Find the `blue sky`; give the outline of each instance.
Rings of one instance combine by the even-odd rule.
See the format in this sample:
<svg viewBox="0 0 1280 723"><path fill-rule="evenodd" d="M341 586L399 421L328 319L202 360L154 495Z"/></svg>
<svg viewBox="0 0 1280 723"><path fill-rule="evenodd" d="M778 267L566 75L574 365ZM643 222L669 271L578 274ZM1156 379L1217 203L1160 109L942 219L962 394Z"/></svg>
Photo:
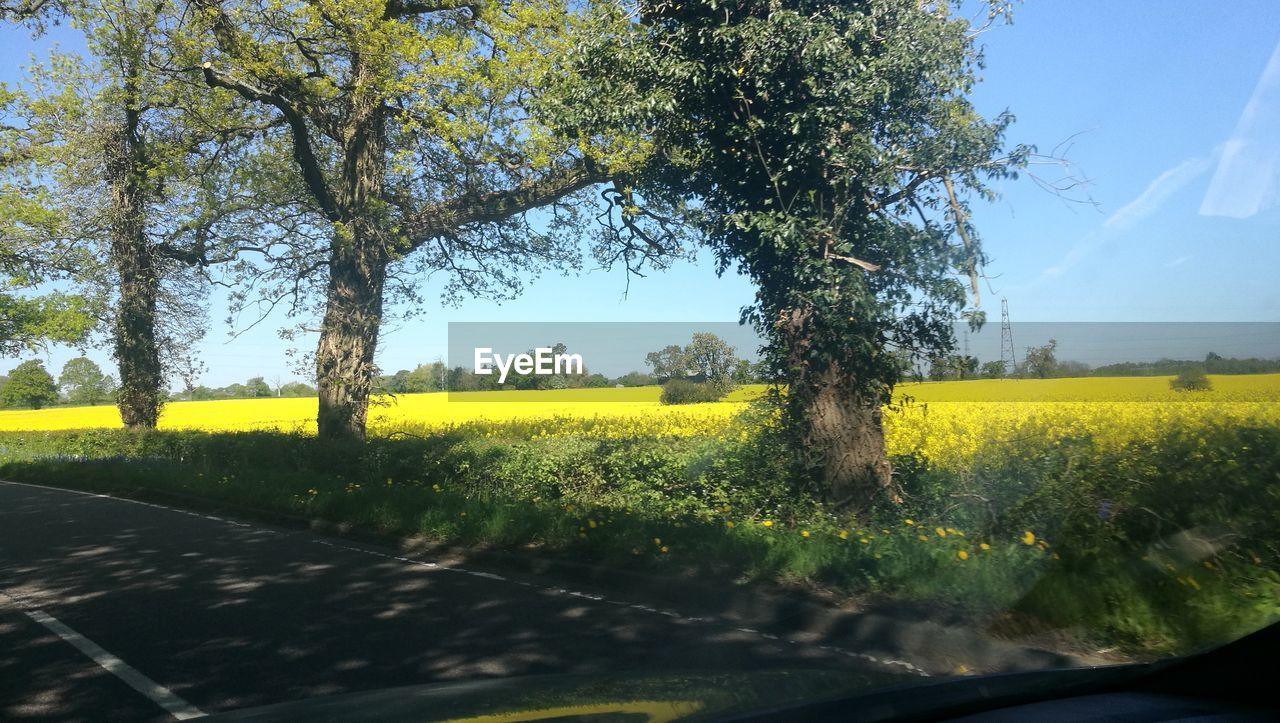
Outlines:
<svg viewBox="0 0 1280 723"><path fill-rule="evenodd" d="M1001 186L1002 199L974 210L991 259L982 307L998 318L1000 297L1007 297L1015 321L1280 321L1280 115L1280 9L1274 1L1173 0L1159 3L1033 0L1017 8L1014 25L993 28L982 36L988 64L973 100L989 116L1008 108L1019 118L1008 140L1035 144L1044 152L1071 138L1069 157L1091 181L1088 191L1098 207L1065 202L1024 179ZM411 322L391 323L383 337L377 362L390 372L444 355L448 321L732 321L752 296L751 286L739 276L717 278L709 258L661 274L633 280L625 298L623 274L595 271L574 277L542 276L515 302L469 301L459 308L431 306ZM203 382L217 386L255 376L293 378L275 329L287 322L280 318L229 341L221 300L215 296L211 331L200 352L210 370ZM27 55L47 45L7 28L0 35L0 80L14 81ZM76 352L54 348L44 357L55 370ZM109 354L92 350L90 356L107 365ZM63 35L63 48L74 47L74 37ZM6 358L0 370L17 364Z"/></svg>

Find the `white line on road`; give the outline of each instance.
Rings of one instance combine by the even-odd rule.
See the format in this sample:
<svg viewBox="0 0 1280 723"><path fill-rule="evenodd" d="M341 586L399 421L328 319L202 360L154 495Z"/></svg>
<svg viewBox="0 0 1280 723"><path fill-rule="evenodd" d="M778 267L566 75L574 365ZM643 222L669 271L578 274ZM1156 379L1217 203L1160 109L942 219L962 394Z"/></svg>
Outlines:
<svg viewBox="0 0 1280 723"><path fill-rule="evenodd" d="M178 720L187 720L207 715L185 700L58 620L40 610L24 610L26 615L52 632L87 656L100 666L161 707Z"/></svg>

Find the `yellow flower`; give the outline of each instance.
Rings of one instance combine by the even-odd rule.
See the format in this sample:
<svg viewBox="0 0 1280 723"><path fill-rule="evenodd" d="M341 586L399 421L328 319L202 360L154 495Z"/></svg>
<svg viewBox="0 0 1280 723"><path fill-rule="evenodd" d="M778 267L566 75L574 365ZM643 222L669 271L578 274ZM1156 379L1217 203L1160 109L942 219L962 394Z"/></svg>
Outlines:
<svg viewBox="0 0 1280 723"><path fill-rule="evenodd" d="M848 539L849 535L849 531L841 529L838 533L839 539L844 540Z"/></svg>
<svg viewBox="0 0 1280 723"><path fill-rule="evenodd" d="M761 523L765 528L772 527L773 525L773 521L771 520L765 520Z"/></svg>
<svg viewBox="0 0 1280 723"><path fill-rule="evenodd" d="M1036 538L1034 534L1030 531L1025 531L1021 539L1024 544L1029 546L1035 544Z"/></svg>
<svg viewBox="0 0 1280 723"><path fill-rule="evenodd" d="M919 541L926 542L930 539L925 535L921 534L917 536Z"/></svg>
<svg viewBox="0 0 1280 723"><path fill-rule="evenodd" d="M986 551L990 550L990 545L986 543L980 543L980 545L979 546L981 550Z"/></svg>
<svg viewBox="0 0 1280 723"><path fill-rule="evenodd" d="M937 535L939 537L945 538L947 534L946 530L941 527L934 528Z"/></svg>
<svg viewBox="0 0 1280 723"><path fill-rule="evenodd" d="M667 546L662 546L661 548L660 546L660 551L663 555L664 554L668 553L669 549Z"/></svg>
<svg viewBox="0 0 1280 723"><path fill-rule="evenodd" d="M969 553L964 550L960 550L956 553L959 560L967 560L969 557Z"/></svg>
<svg viewBox="0 0 1280 723"><path fill-rule="evenodd" d="M661 545L662 543L661 538L656 537L652 539L655 545Z"/></svg>
<svg viewBox="0 0 1280 723"><path fill-rule="evenodd" d="M864 537L859 539L859 542L864 545L869 544L870 540Z"/></svg>
<svg viewBox="0 0 1280 723"><path fill-rule="evenodd" d="M911 519L907 519L903 522L907 525L913 525L915 524L913 520Z"/></svg>
<svg viewBox="0 0 1280 723"><path fill-rule="evenodd" d="M735 523L731 520L726 522L726 527L730 529L732 529L735 527Z"/></svg>
<svg viewBox="0 0 1280 723"><path fill-rule="evenodd" d="M808 538L810 536L810 532L807 530L802 530L800 535L804 538Z"/></svg>

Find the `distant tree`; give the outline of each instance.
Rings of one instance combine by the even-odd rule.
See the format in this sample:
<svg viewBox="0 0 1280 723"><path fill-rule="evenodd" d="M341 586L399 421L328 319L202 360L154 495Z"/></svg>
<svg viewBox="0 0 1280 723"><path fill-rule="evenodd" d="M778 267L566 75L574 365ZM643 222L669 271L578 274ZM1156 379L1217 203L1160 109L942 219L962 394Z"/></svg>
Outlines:
<svg viewBox="0 0 1280 723"><path fill-rule="evenodd" d="M262 376L250 378L245 384L247 396L254 398L263 398L273 396L270 386L266 382Z"/></svg>
<svg viewBox="0 0 1280 723"><path fill-rule="evenodd" d="M684 353L684 348L678 345L669 345L660 350L652 352L646 355L646 364L652 368L654 376L660 379L681 378L686 377L688 370L688 365Z"/></svg>
<svg viewBox="0 0 1280 723"><path fill-rule="evenodd" d="M378 391L385 393L396 394L400 394L407 393L410 382L411 371L402 368L392 375L379 377L376 387Z"/></svg>
<svg viewBox="0 0 1280 723"><path fill-rule="evenodd" d="M315 396L316 392L315 388L307 384L300 382L289 382L284 384L280 388L280 396L294 398Z"/></svg>
<svg viewBox="0 0 1280 723"><path fill-rule="evenodd" d="M203 385L198 385L190 388L186 391L188 400L195 401L206 401L219 398L221 397L221 390L217 390Z"/></svg>
<svg viewBox="0 0 1280 723"><path fill-rule="evenodd" d="M1072 360L1067 360L1058 362L1053 376L1062 377L1080 377L1089 375L1091 368L1089 364L1083 362Z"/></svg>
<svg viewBox="0 0 1280 723"><path fill-rule="evenodd" d="M1025 366L1029 374L1041 378L1046 378L1054 375L1057 367L1055 352L1057 345L1056 340L1052 339L1046 344L1039 347L1027 347L1025 357Z"/></svg>
<svg viewBox="0 0 1280 723"><path fill-rule="evenodd" d="M0 391L0 405L8 407L28 407L36 410L58 401L57 388L52 377L39 360L28 360L20 364L9 373L8 381Z"/></svg>
<svg viewBox="0 0 1280 723"><path fill-rule="evenodd" d="M111 398L115 386L113 377L104 374L99 365L85 357L78 357L68 361L63 367L58 382L60 388L65 392L69 403L94 405Z"/></svg>
<svg viewBox="0 0 1280 723"><path fill-rule="evenodd" d="M725 392L733 386L732 375L737 363L734 348L715 334L705 332L694 333L691 343L684 348L683 357L688 370L699 375L709 384Z"/></svg>
<svg viewBox="0 0 1280 723"><path fill-rule="evenodd" d="M410 372L404 383L404 393L421 393L441 391L442 387L444 364L440 361L435 361L431 363L419 365Z"/></svg>
<svg viewBox="0 0 1280 723"><path fill-rule="evenodd" d="M652 375L637 371L633 371L617 378L615 382L626 387L630 387L649 386L657 383L656 377Z"/></svg>
<svg viewBox="0 0 1280 723"><path fill-rule="evenodd" d="M950 360L946 357L939 356L931 359L928 371L928 377L930 381L943 381L947 379L951 376L951 367Z"/></svg>
<svg viewBox="0 0 1280 723"><path fill-rule="evenodd" d="M1170 387L1176 391L1192 392L1190 391L1209 391L1212 387L1211 382L1203 371L1198 369L1194 369L1183 372L1170 381Z"/></svg>
<svg viewBox="0 0 1280 723"><path fill-rule="evenodd" d="M1004 377L1007 371L1005 361L989 361L981 364L981 375L987 378L995 379Z"/></svg>
<svg viewBox="0 0 1280 723"><path fill-rule="evenodd" d="M610 386L610 380L602 374L596 373L585 376L582 382L583 387L590 388L602 388Z"/></svg>

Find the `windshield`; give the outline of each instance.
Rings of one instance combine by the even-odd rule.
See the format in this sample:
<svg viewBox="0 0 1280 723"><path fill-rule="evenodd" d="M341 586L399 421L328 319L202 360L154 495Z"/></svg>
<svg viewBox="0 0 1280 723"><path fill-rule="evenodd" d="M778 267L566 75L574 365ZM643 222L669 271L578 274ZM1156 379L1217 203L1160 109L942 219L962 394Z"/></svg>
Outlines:
<svg viewBox="0 0 1280 723"><path fill-rule="evenodd" d="M968 675L1154 661L1216 648L1280 616L1280 301L1275 288L1280 202L1280 44L1273 4L920 2L279 0L21 1L0 11L0 651L0 718L181 718L427 684L435 717L612 715L672 719Z"/></svg>

